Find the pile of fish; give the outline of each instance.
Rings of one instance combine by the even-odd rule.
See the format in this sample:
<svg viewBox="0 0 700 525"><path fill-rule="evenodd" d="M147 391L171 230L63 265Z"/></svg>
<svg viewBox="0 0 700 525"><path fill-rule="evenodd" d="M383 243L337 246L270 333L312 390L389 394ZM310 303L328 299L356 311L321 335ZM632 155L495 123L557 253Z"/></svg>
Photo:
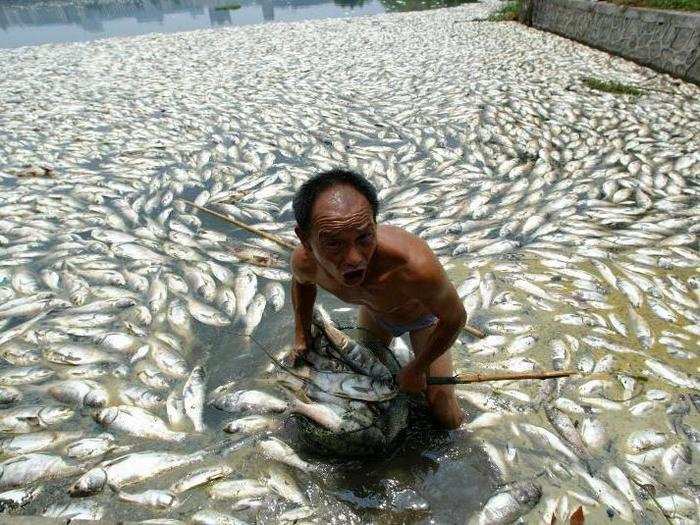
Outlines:
<svg viewBox="0 0 700 525"><path fill-rule="evenodd" d="M9 512L64 517L211 523L314 521L323 523L426 520L489 523L566 521L579 506L589 522L695 523L699 520L700 366L700 226L699 88L555 36L512 24L479 22L494 6L487 2L446 10L107 40L0 51L0 65L13 74L0 77L0 224L0 506ZM338 165L366 174L380 192L380 223L397 225L423 238L446 266L473 323L487 331L484 340L462 335L453 349L456 371L576 369L580 375L562 379L460 386L456 391L469 417L461 430L422 441L421 464L410 467L390 456L382 484L367 481L371 497L349 485L348 468L303 451L283 423L290 413L301 412L300 425L341 432L371 428L366 399L358 404L352 382L334 382L322 372L338 363L336 331L327 329L309 367L282 381L293 394L282 394L266 375L267 357L252 341L277 349L292 337L288 255L282 248L192 209L186 200L294 241L291 196L310 174ZM636 84L645 91L640 97L618 96L590 90L580 79L593 74ZM395 504L409 490L430 503L410 511ZM480 477L461 482L460 473L486 455ZM367 390L381 408L386 382L374 380ZM403 363L411 355L402 339L391 347ZM492 493L466 497L473 485Z"/></svg>
<svg viewBox="0 0 700 525"><path fill-rule="evenodd" d="M313 345L303 359L304 365L294 368L284 367L275 380L291 392L290 410L299 416L297 420L301 435L310 450L331 455L350 456L377 455L389 452L397 437L406 427L408 412L408 399L397 391L393 377L402 367L390 349L370 342L360 344L339 330L323 309L317 306L314 310L313 331Z"/></svg>

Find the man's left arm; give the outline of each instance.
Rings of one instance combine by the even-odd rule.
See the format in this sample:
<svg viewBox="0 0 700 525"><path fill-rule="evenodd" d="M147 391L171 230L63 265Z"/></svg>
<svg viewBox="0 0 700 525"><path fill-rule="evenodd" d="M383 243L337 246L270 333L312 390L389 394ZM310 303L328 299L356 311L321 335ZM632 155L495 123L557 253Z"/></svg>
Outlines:
<svg viewBox="0 0 700 525"><path fill-rule="evenodd" d="M427 385L426 380L430 365L439 357L451 347L466 322L466 312L456 290L437 261L434 267L424 275L418 277L413 284L417 297L431 313L437 317L438 321L431 333L425 346L419 354L401 370L397 377L398 384L401 390L412 393L418 393L424 391Z"/></svg>

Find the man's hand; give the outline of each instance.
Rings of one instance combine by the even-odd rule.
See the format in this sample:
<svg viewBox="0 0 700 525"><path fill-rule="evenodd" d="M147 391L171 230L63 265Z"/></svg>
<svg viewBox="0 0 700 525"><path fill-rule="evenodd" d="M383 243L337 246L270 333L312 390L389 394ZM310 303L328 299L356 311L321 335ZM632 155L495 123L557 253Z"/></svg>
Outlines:
<svg viewBox="0 0 700 525"><path fill-rule="evenodd" d="M424 392L427 387L427 380L425 371L421 370L416 364L415 361L411 361L402 368L397 375L396 379L399 389L404 392L412 394L418 394Z"/></svg>
<svg viewBox="0 0 700 525"><path fill-rule="evenodd" d="M303 357L308 351L311 345L311 338L303 335L295 336L293 345L292 354L294 355L295 359Z"/></svg>

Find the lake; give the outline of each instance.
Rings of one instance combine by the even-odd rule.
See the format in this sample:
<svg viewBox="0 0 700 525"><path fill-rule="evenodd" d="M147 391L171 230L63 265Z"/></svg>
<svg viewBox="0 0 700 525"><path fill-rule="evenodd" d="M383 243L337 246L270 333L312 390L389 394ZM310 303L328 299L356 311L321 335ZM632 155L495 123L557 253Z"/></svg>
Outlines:
<svg viewBox="0 0 700 525"><path fill-rule="evenodd" d="M166 33L224 26L236 26L280 21L285 22L325 18L353 17L388 12L420 10L458 5L466 2L457 0L236 0L12 0L0 3L0 49L51 43L86 41L107 37L130 36L151 33Z"/></svg>

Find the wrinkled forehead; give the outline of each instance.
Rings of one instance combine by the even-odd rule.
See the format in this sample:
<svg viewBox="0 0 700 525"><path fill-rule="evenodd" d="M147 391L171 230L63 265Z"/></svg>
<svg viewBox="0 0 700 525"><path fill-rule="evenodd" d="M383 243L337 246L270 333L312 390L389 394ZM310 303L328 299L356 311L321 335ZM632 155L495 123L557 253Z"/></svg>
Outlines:
<svg viewBox="0 0 700 525"><path fill-rule="evenodd" d="M320 234L329 234L366 229L374 224L374 219L370 202L358 191L349 185L336 185L326 189L319 194L312 209L312 230Z"/></svg>

